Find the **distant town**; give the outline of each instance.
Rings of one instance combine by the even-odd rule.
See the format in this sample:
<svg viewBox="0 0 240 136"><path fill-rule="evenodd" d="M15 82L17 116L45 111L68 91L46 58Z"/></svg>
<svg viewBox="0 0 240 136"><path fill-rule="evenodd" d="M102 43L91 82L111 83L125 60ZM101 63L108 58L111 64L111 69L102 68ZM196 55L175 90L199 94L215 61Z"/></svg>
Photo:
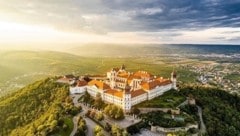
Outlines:
<svg viewBox="0 0 240 136"><path fill-rule="evenodd" d="M236 63L237 64L231 63L219 63L205 64L201 64L201 63L197 65L185 65L182 67L198 74L199 76L195 77L197 78L196 80L200 83L207 86L214 86L227 91L234 94L234 93L239 94L240 94L240 64Z"/></svg>

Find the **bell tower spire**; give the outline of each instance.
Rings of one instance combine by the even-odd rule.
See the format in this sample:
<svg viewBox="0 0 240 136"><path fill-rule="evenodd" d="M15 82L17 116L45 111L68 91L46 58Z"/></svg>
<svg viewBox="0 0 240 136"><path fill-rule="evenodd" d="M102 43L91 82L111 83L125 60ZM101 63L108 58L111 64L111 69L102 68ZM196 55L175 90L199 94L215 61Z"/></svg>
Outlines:
<svg viewBox="0 0 240 136"><path fill-rule="evenodd" d="M177 90L177 82L176 84L177 80L177 75L175 69L173 67L173 70L171 74L172 88L176 90Z"/></svg>

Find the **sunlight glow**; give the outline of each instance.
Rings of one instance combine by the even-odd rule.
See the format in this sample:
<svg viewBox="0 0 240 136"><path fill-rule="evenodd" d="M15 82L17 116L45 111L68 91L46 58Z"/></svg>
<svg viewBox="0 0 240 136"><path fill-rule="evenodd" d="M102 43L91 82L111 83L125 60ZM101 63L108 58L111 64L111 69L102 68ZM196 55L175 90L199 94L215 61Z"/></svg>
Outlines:
<svg viewBox="0 0 240 136"><path fill-rule="evenodd" d="M0 32L1 42L7 42L5 43L12 42L32 42L36 41L37 42L53 40L57 40L57 36L58 37L64 34L49 27L45 27L39 26L29 25L14 23L10 22L0 21Z"/></svg>
<svg viewBox="0 0 240 136"><path fill-rule="evenodd" d="M99 43L143 43L143 42L151 40L145 37L139 36L138 34L130 32L122 32L110 33L103 35L91 33L77 32L73 32L59 31L56 29L46 26L29 25L23 24L4 21L0 21L0 39L1 37L0 43L9 43L7 44L17 43L24 44L28 43L40 44L45 43L52 44L73 43L90 43L94 41L94 42Z"/></svg>

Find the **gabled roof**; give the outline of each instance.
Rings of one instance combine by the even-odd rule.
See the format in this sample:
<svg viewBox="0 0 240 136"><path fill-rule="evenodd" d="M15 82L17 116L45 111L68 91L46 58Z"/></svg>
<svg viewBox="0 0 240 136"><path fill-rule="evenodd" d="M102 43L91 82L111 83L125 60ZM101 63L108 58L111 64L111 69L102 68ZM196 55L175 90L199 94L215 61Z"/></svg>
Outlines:
<svg viewBox="0 0 240 136"><path fill-rule="evenodd" d="M137 75L135 75L134 74L133 79L141 79L141 76Z"/></svg>
<svg viewBox="0 0 240 136"><path fill-rule="evenodd" d="M138 89L140 90L131 91L131 97L133 98L141 95L147 93L142 89Z"/></svg>
<svg viewBox="0 0 240 136"><path fill-rule="evenodd" d="M121 98L123 97L123 93L125 93L123 91L119 91L112 89L108 89L110 90L105 91L105 93L115 96Z"/></svg>
<svg viewBox="0 0 240 136"><path fill-rule="evenodd" d="M142 82L142 84L141 85L144 90L151 90L157 87L158 86L162 86L173 83L169 80L160 81L158 80L152 80L154 81L146 82Z"/></svg>
<svg viewBox="0 0 240 136"><path fill-rule="evenodd" d="M95 80L93 80L89 82L88 85L91 86L95 85L97 88L103 90L110 89L110 87L105 83L101 81Z"/></svg>

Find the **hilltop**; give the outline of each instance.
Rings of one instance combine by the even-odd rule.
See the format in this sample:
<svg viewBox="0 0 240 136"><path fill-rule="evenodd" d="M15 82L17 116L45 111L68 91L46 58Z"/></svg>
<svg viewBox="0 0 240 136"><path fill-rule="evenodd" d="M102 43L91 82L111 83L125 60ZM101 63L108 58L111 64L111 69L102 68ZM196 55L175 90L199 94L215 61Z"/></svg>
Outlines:
<svg viewBox="0 0 240 136"><path fill-rule="evenodd" d="M73 128L72 118L76 113L80 112L80 109L74 107L71 99L69 96L69 90L68 85L55 83L56 78L49 78L38 81L27 86L10 95L0 98L0 126L4 126L0 130L0 136L11 135L13 136L18 135L45 135L49 134L54 135L68 136ZM186 97L191 95L195 98L197 103L203 110L203 118L206 125L207 135L237 135L240 131L238 127L240 122L240 100L239 96L230 94L222 90L214 88L209 88L198 86L181 86L179 94ZM194 107L186 107L181 110L193 116L197 116Z"/></svg>

